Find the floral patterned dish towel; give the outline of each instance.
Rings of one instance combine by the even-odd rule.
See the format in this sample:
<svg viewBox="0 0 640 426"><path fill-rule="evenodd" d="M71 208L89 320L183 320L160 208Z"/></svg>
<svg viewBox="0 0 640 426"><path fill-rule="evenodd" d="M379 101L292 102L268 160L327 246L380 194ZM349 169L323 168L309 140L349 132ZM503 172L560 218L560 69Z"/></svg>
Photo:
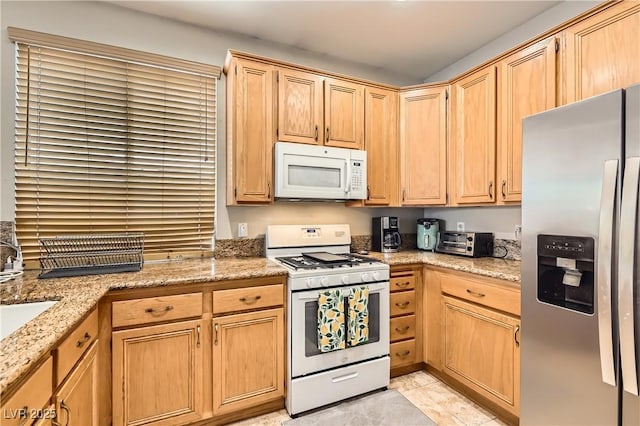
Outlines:
<svg viewBox="0 0 640 426"><path fill-rule="evenodd" d="M369 337L369 318L368 309L369 291L368 287L355 287L350 289L348 300L349 307L348 318L348 342L349 346L356 346L367 342Z"/></svg>
<svg viewBox="0 0 640 426"><path fill-rule="evenodd" d="M344 297L340 290L328 290L319 294L318 301L317 326L318 324L318 349L322 352L327 352L344 349L346 343L344 326L345 322L344 303Z"/></svg>

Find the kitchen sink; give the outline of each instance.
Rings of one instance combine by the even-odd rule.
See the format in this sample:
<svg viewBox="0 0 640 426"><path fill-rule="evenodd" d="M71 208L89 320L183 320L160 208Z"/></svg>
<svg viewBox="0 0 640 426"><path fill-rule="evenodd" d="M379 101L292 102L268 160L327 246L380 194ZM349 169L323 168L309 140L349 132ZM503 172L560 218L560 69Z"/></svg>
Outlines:
<svg viewBox="0 0 640 426"><path fill-rule="evenodd" d="M0 339L2 339L9 335L26 323L57 303L57 301L47 301L43 302L39 302L18 304L0 305Z"/></svg>

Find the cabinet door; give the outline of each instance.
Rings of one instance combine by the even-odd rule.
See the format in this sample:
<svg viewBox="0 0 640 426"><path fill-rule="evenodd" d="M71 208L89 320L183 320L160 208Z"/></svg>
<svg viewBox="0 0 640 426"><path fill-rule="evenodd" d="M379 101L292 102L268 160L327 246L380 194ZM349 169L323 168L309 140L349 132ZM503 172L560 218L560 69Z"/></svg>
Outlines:
<svg viewBox="0 0 640 426"><path fill-rule="evenodd" d="M494 203L495 185L496 113L496 73L495 66L491 65L472 74L455 83L452 89L451 158L449 176L451 180L450 188L453 198L453 204L467 204Z"/></svg>
<svg viewBox="0 0 640 426"><path fill-rule="evenodd" d="M1 422L2 426L22 426L26 424L30 424L36 416L32 415L38 410L48 405L52 395L53 369L53 361L52 357L48 357L44 363L37 368L37 370L30 375L9 399L2 395L1 405L2 413ZM43 417L46 413L49 414L52 412L43 412Z"/></svg>
<svg viewBox="0 0 640 426"><path fill-rule="evenodd" d="M520 362L519 337L520 319L449 297L444 296L444 365L447 373L516 415L519 411Z"/></svg>
<svg viewBox="0 0 640 426"><path fill-rule="evenodd" d="M286 69L279 69L278 74L278 140L283 141L314 144L322 144L324 134L323 127L323 93L322 78L314 74Z"/></svg>
<svg viewBox="0 0 640 426"><path fill-rule="evenodd" d="M398 160L397 153L398 149L397 128L398 118L397 114L398 94L394 91L368 87L365 90L365 149L367 153L367 194L366 205L386 205L395 204L397 198L398 184Z"/></svg>
<svg viewBox="0 0 640 426"><path fill-rule="evenodd" d="M196 421L202 418L203 406L202 394L203 388L203 359L201 343L201 319L113 332L112 337L113 411L113 424L117 426L146 424L163 425L181 424Z"/></svg>
<svg viewBox="0 0 640 426"><path fill-rule="evenodd" d="M234 128L230 136L232 143L233 163L230 169L233 175L235 201L239 203L266 203L271 202L273 167L272 151L275 139L274 124L274 70L273 66L244 60L238 60L234 70L234 80L233 86L234 94Z"/></svg>
<svg viewBox="0 0 640 426"><path fill-rule="evenodd" d="M71 371L54 397L57 423L63 425L83 425L87 426L98 425L98 379L97 343L94 343L76 367Z"/></svg>
<svg viewBox="0 0 640 426"><path fill-rule="evenodd" d="M364 129L364 90L363 86L336 79L326 78L324 86L324 98L325 126L324 143L329 146L358 149L363 149Z"/></svg>
<svg viewBox="0 0 640 426"><path fill-rule="evenodd" d="M402 205L442 205L446 203L446 143L447 121L447 86L408 91L400 93L400 165Z"/></svg>
<svg viewBox="0 0 640 426"><path fill-rule="evenodd" d="M215 415L224 414L284 396L284 317L282 308L213 318L213 407Z"/></svg>
<svg viewBox="0 0 640 426"><path fill-rule="evenodd" d="M630 1L617 4L608 9L578 23L565 30L564 34L566 49L565 54L566 104L640 82L640 3Z"/></svg>
<svg viewBox="0 0 640 426"><path fill-rule="evenodd" d="M522 119L527 116L556 107L556 69L555 38L551 37L525 49L517 52L502 60L498 65L498 121L498 182L499 186L498 203L503 204L522 201Z"/></svg>

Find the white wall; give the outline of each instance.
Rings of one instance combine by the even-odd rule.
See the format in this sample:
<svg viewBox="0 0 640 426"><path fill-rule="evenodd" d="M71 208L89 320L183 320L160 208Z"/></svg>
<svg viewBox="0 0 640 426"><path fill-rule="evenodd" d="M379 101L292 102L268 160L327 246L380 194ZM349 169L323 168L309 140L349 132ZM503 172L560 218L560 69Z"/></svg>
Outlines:
<svg viewBox="0 0 640 426"><path fill-rule="evenodd" d="M420 82L404 76L369 67L247 37L213 31L126 9L109 3L76 1L68 2L44 1L2 1L0 48L1 59L0 104L5 114L1 115L0 146L0 220L13 220L15 208L13 196L14 190L13 166L14 126L14 45L9 41L6 28L10 26L103 43L222 66L228 49L235 49L381 82L398 85L416 84ZM236 236L236 223L248 222L250 238L263 233L268 223L331 223L348 223L352 225L354 235L370 234L370 217L387 214L402 216L402 223L422 216L422 209L383 209L346 208L342 205L321 203L281 204L265 207L225 207L225 81L224 76L218 84L218 131L217 238L230 238Z"/></svg>
<svg viewBox="0 0 640 426"><path fill-rule="evenodd" d="M488 232L493 232L497 238L508 239L515 239L515 226L521 224L521 209L517 206L501 206L499 207L471 207L449 208L428 208L424 209L424 217L441 219L445 220L445 226L446 230L456 230L457 222L465 222L465 231Z"/></svg>
<svg viewBox="0 0 640 426"><path fill-rule="evenodd" d="M587 1L571 0L565 1L533 18L525 23L504 34L459 60L425 79L424 82L434 82L448 80L461 74L468 70L485 62L523 42L531 39L601 3L601 1Z"/></svg>

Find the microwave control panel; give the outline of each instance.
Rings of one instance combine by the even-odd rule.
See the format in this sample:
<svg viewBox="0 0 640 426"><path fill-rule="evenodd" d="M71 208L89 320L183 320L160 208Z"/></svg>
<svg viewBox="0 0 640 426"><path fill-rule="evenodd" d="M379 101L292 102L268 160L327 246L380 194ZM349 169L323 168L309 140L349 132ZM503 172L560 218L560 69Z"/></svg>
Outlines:
<svg viewBox="0 0 640 426"><path fill-rule="evenodd" d="M350 192L360 192L364 190L365 181L364 170L364 162L357 160L351 160L351 173Z"/></svg>

